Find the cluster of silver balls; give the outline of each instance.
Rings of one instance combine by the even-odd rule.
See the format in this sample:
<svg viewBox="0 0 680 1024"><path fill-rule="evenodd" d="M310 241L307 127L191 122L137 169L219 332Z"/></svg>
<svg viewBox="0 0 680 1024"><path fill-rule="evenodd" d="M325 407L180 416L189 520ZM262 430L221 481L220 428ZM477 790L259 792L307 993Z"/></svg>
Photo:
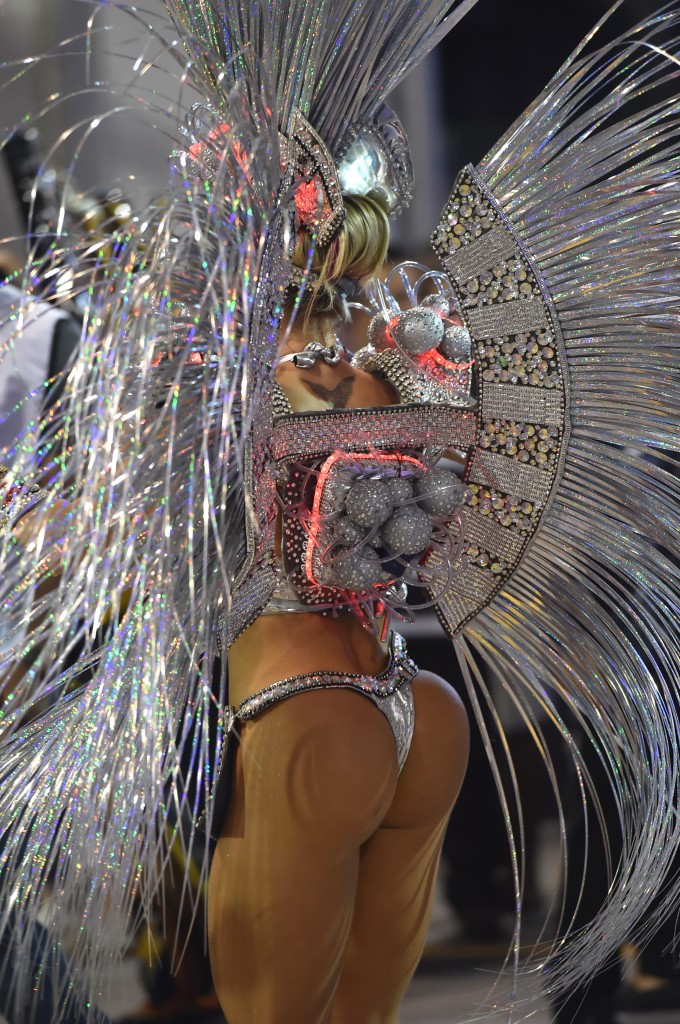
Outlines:
<svg viewBox="0 0 680 1024"><path fill-rule="evenodd" d="M413 357L427 353L435 349L445 358L454 363L468 362L471 355L471 340L469 332L464 326L448 321L450 314L450 303L442 294L425 297L421 304L401 312L391 322L383 315L374 318L369 327L369 339L375 347L380 348L387 342L387 338L390 333L400 350Z"/></svg>
<svg viewBox="0 0 680 1024"><path fill-rule="evenodd" d="M396 476L363 477L356 480L346 489L340 512L332 521L332 556L327 566L327 584L357 591L364 590L403 575L409 563L419 561L431 545L432 536L437 523L452 518L464 499L467 490L453 471L442 468L435 468L418 477Z"/></svg>

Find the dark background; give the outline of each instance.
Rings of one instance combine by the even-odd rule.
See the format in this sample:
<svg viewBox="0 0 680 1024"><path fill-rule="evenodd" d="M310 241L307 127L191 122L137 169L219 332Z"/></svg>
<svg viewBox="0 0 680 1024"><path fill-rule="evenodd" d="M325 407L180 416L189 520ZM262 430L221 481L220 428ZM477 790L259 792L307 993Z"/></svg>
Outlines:
<svg viewBox="0 0 680 1024"><path fill-rule="evenodd" d="M442 107L447 123L446 141L448 153L456 164L479 161L529 103L539 94L562 63L612 5L609 0L478 0L477 5L439 47ZM656 0L626 0L603 31L603 43L662 6Z"/></svg>

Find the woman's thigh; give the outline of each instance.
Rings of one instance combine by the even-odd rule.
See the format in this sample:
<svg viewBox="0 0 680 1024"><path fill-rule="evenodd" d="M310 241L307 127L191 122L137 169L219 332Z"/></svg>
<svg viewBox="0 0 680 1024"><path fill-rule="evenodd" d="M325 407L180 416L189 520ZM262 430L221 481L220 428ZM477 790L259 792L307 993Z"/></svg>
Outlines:
<svg viewBox="0 0 680 1024"><path fill-rule="evenodd" d="M442 840L449 815L461 786L467 760L469 737L466 713L452 688L439 678L423 671L414 679L415 727L411 748L390 806L379 827L361 851L354 915L343 970L334 1005L333 1024L349 1024L360 1019L363 1024L390 1024L397 1019L399 1004L421 956L426 937Z"/></svg>
<svg viewBox="0 0 680 1024"><path fill-rule="evenodd" d="M299 693L244 725L235 765L231 805L214 853L209 890L209 934L211 959L217 992L230 1024L267 1021L317 1024L327 1020L342 964L354 908L360 850L382 821L394 795L397 777L395 743L385 717L362 695L342 690Z"/></svg>

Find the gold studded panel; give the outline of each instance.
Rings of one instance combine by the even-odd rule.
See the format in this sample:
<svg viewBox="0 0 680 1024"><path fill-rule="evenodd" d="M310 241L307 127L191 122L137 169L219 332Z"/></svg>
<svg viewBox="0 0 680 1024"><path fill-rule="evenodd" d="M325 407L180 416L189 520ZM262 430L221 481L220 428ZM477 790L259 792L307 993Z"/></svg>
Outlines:
<svg viewBox="0 0 680 1024"><path fill-rule="evenodd" d="M473 341L479 402L476 440L465 474L471 496L462 517L462 543L447 594L438 603L438 611L449 633L453 636L500 592L519 565L548 508L560 478L568 440L568 375L562 335L550 296L533 261L473 167L461 171L431 241L454 287Z"/></svg>

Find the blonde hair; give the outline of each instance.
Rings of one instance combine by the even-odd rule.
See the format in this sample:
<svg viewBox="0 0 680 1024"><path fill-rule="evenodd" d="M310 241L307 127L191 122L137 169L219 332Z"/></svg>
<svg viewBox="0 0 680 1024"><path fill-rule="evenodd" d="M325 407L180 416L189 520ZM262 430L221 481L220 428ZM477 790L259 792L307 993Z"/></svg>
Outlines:
<svg viewBox="0 0 680 1024"><path fill-rule="evenodd" d="M304 230L300 230L293 258L294 265L301 269L311 268L312 273L306 286L303 301L305 317L331 312L336 301L335 286L340 279L347 278L364 285L376 277L385 262L389 243L389 224L386 212L379 202L367 196L348 196L342 197L347 215L336 236L326 245L314 248L311 236ZM310 266L309 253L313 250Z"/></svg>

